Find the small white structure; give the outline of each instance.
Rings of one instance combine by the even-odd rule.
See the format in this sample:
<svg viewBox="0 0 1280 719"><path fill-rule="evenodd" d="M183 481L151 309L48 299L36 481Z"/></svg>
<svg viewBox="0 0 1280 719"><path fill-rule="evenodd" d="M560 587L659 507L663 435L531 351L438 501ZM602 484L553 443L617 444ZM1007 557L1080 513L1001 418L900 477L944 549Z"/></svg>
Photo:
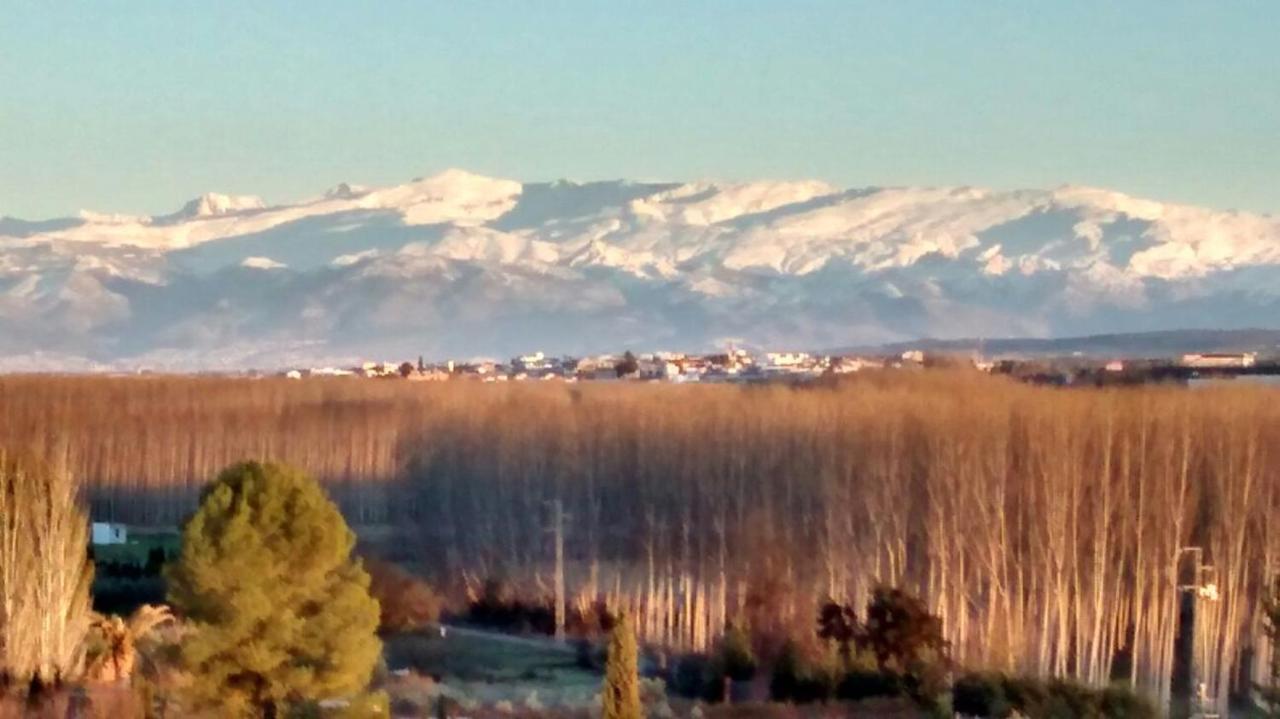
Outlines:
<svg viewBox="0 0 1280 719"><path fill-rule="evenodd" d="M834 373L839 374L845 374L857 372L870 369L883 369L885 365L884 360L855 356L835 357L831 362L831 366Z"/></svg>
<svg viewBox="0 0 1280 719"><path fill-rule="evenodd" d="M125 525L116 523L94 522L91 529L91 540L93 545L101 545L122 544L127 543L127 530Z"/></svg>
<svg viewBox="0 0 1280 719"><path fill-rule="evenodd" d="M323 367L319 368L312 368L308 370L308 374L313 377L326 376L334 377L343 376L352 376L356 373L352 370L332 367Z"/></svg>
<svg viewBox="0 0 1280 719"><path fill-rule="evenodd" d="M807 363L810 358L809 354L804 352L765 352L767 363L776 367L787 367L796 366Z"/></svg>
<svg viewBox="0 0 1280 719"><path fill-rule="evenodd" d="M1252 352L1243 353L1192 353L1183 355L1182 364L1188 367L1206 369L1241 368L1247 368L1255 365L1257 354Z"/></svg>

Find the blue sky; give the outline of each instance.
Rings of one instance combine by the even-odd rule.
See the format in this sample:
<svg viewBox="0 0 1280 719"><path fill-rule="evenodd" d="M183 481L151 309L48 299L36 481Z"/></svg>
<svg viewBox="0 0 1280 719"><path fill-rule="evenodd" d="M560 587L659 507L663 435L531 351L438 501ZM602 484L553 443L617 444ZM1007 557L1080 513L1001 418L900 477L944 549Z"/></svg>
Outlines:
<svg viewBox="0 0 1280 719"><path fill-rule="evenodd" d="M0 14L0 214L37 219L86 209L159 214L206 190L258 194L277 203L309 197L340 181L387 185L452 167L520 179L821 178L841 185L962 184L1010 187L1092 184L1161 199L1271 212L1280 210L1280 4L1272 2L1020 2L694 1L304 2L102 0L82 3L8 0Z"/></svg>

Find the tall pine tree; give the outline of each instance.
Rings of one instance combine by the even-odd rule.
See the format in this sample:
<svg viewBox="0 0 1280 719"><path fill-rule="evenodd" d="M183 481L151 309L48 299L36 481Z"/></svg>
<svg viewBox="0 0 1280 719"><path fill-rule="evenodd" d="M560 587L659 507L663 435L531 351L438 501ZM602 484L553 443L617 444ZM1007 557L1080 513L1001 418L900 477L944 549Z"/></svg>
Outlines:
<svg viewBox="0 0 1280 719"><path fill-rule="evenodd" d="M629 621L624 615L618 621L611 632L608 645L605 677L602 698L604 719L641 719L643 715L641 705L639 687L637 639Z"/></svg>
<svg viewBox="0 0 1280 719"><path fill-rule="evenodd" d="M368 593L369 577L359 563L350 557L355 538L336 507L313 479L297 469L248 461L228 468L203 493L199 509L184 525L182 555L169 574L171 603L194 624L196 632L183 646L183 660L193 677L192 698L198 706L217 706L224 715L273 718L310 701L353 695L367 685L381 649L376 633L380 608Z"/></svg>

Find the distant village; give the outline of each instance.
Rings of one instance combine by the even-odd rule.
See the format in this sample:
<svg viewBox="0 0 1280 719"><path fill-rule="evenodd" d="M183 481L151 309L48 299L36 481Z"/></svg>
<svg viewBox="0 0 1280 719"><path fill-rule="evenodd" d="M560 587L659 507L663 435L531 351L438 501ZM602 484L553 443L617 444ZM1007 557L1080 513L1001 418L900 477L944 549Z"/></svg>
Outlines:
<svg viewBox="0 0 1280 719"><path fill-rule="evenodd" d="M691 354L672 352L605 354L578 357L545 355L542 351L519 356L503 362L491 359L441 362L407 361L365 362L358 366L301 368L284 371L283 376L296 380L321 377L352 377L419 381L531 382L538 381L641 381L679 383L745 383L779 381L805 382L876 370L919 370L929 368L970 368L982 372L1006 375L1034 384L1095 386L1159 382L1191 384L1237 378L1280 385L1280 354L1261 358L1257 352L1191 353L1171 358L1141 359L1108 359L1089 356L985 358L979 354L934 353L912 348L897 354L857 355L822 354L798 351L754 352L731 348L721 353Z"/></svg>

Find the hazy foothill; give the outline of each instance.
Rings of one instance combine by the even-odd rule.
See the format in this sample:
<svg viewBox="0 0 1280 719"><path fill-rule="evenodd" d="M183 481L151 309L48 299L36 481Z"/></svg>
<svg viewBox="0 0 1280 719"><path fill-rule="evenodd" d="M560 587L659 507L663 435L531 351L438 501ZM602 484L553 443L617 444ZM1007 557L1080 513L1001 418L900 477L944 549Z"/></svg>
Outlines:
<svg viewBox="0 0 1280 719"><path fill-rule="evenodd" d="M389 186L306 187L302 201L206 193L174 212L150 216L95 211L39 223L0 218L0 267L22 267L24 280L0 307L0 369L15 371L157 370L186 371L351 363L360 358L509 356L537 346L579 356L610 348L712 348L735 336L763 347L831 348L914 341L922 337L1047 337L1207 327L1272 327L1278 299L1280 220L1272 216L1157 201L1099 187L1006 190L977 187L839 187L817 180L524 182L452 169Z"/></svg>
<svg viewBox="0 0 1280 719"><path fill-rule="evenodd" d="M0 443L57 458L60 471L78 479L96 521L123 521L138 532L184 524L180 551L167 558L167 597L182 628L173 639L172 676L147 679L148 701L194 702L223 682L247 681L206 626L221 595L240 616L317 652L328 646L356 665L331 683L312 676L299 696L351 698L364 691L387 692L393 708L520 706L537 714L586 712L592 695L626 717L632 688L616 689L616 662L596 655L619 642L623 616L641 651L637 691L648 708L747 706L760 701L934 712L958 703L978 715L1048 712L1057 704L1092 707L1098 716L1135 716L1133 707L1185 707L1197 693L1224 710L1275 699L1274 586L1280 538L1273 518L1280 515L1280 415L1274 391L1252 387L1043 388L962 370L872 371L842 380L797 385L709 386L615 383L513 385L342 380L0 377ZM467 646L470 634L438 637L432 628L441 616L449 625L536 638L527 675L505 679L440 663L443 649L493 667L521 645ZM490 684L547 673L595 692L480 699L452 691L448 672ZM325 607L360 613L365 639L302 630L312 590L330 598ZM388 656L369 685L365 653L379 620L354 598L374 587ZM352 536L301 472L314 475L351 525L374 580L348 561ZM397 689L416 665L443 678L442 686L397 703ZM301 578L350 578L351 603ZM556 660L553 636L561 622L576 649ZM250 463L219 471L243 459L285 462L300 471ZM287 529L314 514L312 535ZM69 681L85 657L72 657L60 680ZM270 501L251 485L285 492ZM263 707L264 687L244 701ZM215 525L238 533L218 541Z"/></svg>

